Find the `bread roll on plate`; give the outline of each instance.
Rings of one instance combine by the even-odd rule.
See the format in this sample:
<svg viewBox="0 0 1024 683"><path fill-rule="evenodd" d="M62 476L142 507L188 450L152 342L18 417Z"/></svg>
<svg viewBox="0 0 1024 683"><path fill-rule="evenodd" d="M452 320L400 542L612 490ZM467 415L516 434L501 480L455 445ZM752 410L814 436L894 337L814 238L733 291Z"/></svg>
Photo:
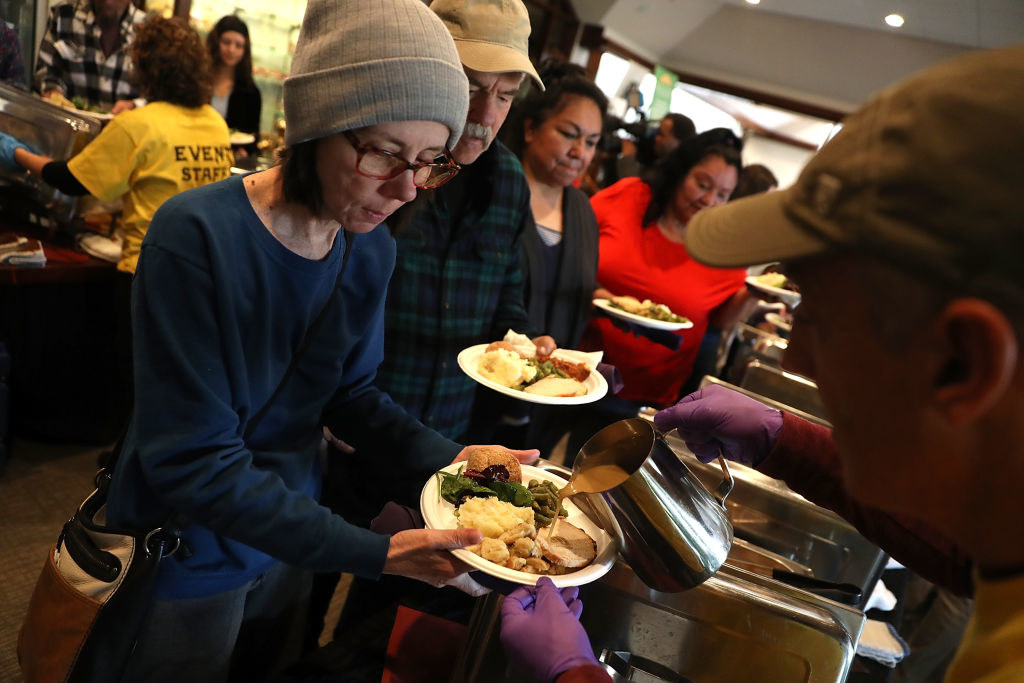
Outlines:
<svg viewBox="0 0 1024 683"><path fill-rule="evenodd" d="M582 396L586 394L587 390L586 386L582 383L573 379L559 377L554 375L550 375L523 389L525 393L535 394L554 397L569 397Z"/></svg>
<svg viewBox="0 0 1024 683"><path fill-rule="evenodd" d="M467 460L467 468L482 471L487 467L493 465L504 465L509 473L509 480L518 483L522 483L520 463L513 455L504 448L491 446L477 446L469 454Z"/></svg>

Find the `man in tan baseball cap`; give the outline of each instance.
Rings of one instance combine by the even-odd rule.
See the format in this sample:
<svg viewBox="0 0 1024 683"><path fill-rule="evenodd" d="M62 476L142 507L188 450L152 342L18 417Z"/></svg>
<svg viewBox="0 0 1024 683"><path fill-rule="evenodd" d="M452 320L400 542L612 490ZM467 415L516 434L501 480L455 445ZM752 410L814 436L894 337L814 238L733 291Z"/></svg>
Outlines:
<svg viewBox="0 0 1024 683"><path fill-rule="evenodd" d="M409 204L410 220L392 227L398 247L384 315L385 353L374 383L409 413L439 433L461 442L472 437L468 433L478 385L458 367L458 352L473 345L501 339L509 328L530 335L538 346L549 352L556 346L552 338L530 329L523 299L523 277L520 264L520 234L532 222L528 186L518 159L496 137L523 82L528 76L537 87L544 87L528 56L529 14L521 0L435 0L430 6L451 33L469 82L469 108L464 133L451 152L463 169L449 184ZM433 471L415 471L415 463L391 472L385 481L374 474L380 462L391 461L395 454L360 452L357 457L331 458L325 502L347 519L369 522L389 499L417 507L419 492ZM379 582L357 579L351 585L348 602L335 632L339 638L348 628L363 635L368 612L386 609L400 597L424 591L387 576ZM317 634L336 580L316 578L312 632Z"/></svg>
<svg viewBox="0 0 1024 683"><path fill-rule="evenodd" d="M834 430L830 432L727 392L704 389L659 414L656 421L662 429L678 428L696 450L719 443L728 456L754 465L819 504L839 512L907 567L954 591L973 592L974 613L945 679L952 682L1024 680L1024 545L1017 534L1024 523L1024 255L1024 47L970 53L920 73L876 96L846 121L843 130L810 161L792 188L702 211L688 226L687 247L694 258L709 265L733 267L778 260L802 291L783 367L816 380ZM935 533L908 533L923 524Z"/></svg>
<svg viewBox="0 0 1024 683"><path fill-rule="evenodd" d="M521 0L435 0L429 5L448 28L454 40L470 84L470 108L463 137L453 150L454 157L462 165L472 164L495 138L509 111L510 105L525 77L529 76L542 91L544 86L528 55L528 40L531 29L527 10Z"/></svg>

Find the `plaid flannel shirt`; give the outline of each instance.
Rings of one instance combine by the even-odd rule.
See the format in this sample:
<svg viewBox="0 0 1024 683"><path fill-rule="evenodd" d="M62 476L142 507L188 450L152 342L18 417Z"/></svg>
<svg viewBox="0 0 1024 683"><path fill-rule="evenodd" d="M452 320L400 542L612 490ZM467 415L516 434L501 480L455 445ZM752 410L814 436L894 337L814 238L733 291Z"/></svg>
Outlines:
<svg viewBox="0 0 1024 683"><path fill-rule="evenodd" d="M127 48L134 34L134 27L146 17L145 13L130 4L121 21L120 30L120 41L110 56L104 56L101 46L101 33L88 0L78 0L74 2L58 4L51 9L46 33L39 49L38 66L35 76L36 87L42 92L56 89L68 98L76 96L84 98L90 105L111 108L119 100L135 99L138 95L137 87L131 80L129 58Z"/></svg>
<svg viewBox="0 0 1024 683"><path fill-rule="evenodd" d="M519 240L525 226L532 221L529 203L529 190L519 160L498 141L461 173L470 174L466 207L457 225L449 216L443 187L416 215L409 226L397 237L397 260L387 299L384 361L379 369L377 385L411 414L446 437L456 439L467 429L477 384L460 370L455 359L462 348L501 339L509 328L527 333L527 316L523 301L523 283Z"/></svg>

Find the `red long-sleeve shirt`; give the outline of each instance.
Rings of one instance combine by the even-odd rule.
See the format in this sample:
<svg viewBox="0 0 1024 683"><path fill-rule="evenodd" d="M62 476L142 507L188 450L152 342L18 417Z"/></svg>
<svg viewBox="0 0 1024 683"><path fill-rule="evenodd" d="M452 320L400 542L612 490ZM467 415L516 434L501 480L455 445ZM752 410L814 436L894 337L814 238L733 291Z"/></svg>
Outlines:
<svg viewBox="0 0 1024 683"><path fill-rule="evenodd" d="M743 269L721 269L704 266L691 259L684 245L668 240L655 225L643 226L643 217L651 198L651 188L638 178L626 178L594 195L591 200L600 228L598 283L617 295L627 295L667 305L673 312L688 317L694 324L693 328L680 331L683 341L678 351L618 329L606 318L592 320L584 335L582 347L592 350L604 350L605 362L616 365L625 383L619 397L666 406L676 401L681 388L691 372L711 312L743 286L746 273Z"/></svg>

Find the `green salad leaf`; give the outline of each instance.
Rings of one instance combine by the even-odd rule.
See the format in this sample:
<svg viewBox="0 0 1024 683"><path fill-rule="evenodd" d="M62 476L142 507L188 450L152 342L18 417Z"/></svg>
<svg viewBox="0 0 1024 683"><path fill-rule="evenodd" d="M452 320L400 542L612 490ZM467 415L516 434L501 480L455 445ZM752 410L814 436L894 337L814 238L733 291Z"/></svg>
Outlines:
<svg viewBox="0 0 1024 683"><path fill-rule="evenodd" d="M533 495L524 485L514 482L491 481L485 485L463 475L461 466L456 474L438 472L440 497L454 505L459 505L464 498L471 497L496 497L500 500L510 503L518 507L531 507L534 501Z"/></svg>

